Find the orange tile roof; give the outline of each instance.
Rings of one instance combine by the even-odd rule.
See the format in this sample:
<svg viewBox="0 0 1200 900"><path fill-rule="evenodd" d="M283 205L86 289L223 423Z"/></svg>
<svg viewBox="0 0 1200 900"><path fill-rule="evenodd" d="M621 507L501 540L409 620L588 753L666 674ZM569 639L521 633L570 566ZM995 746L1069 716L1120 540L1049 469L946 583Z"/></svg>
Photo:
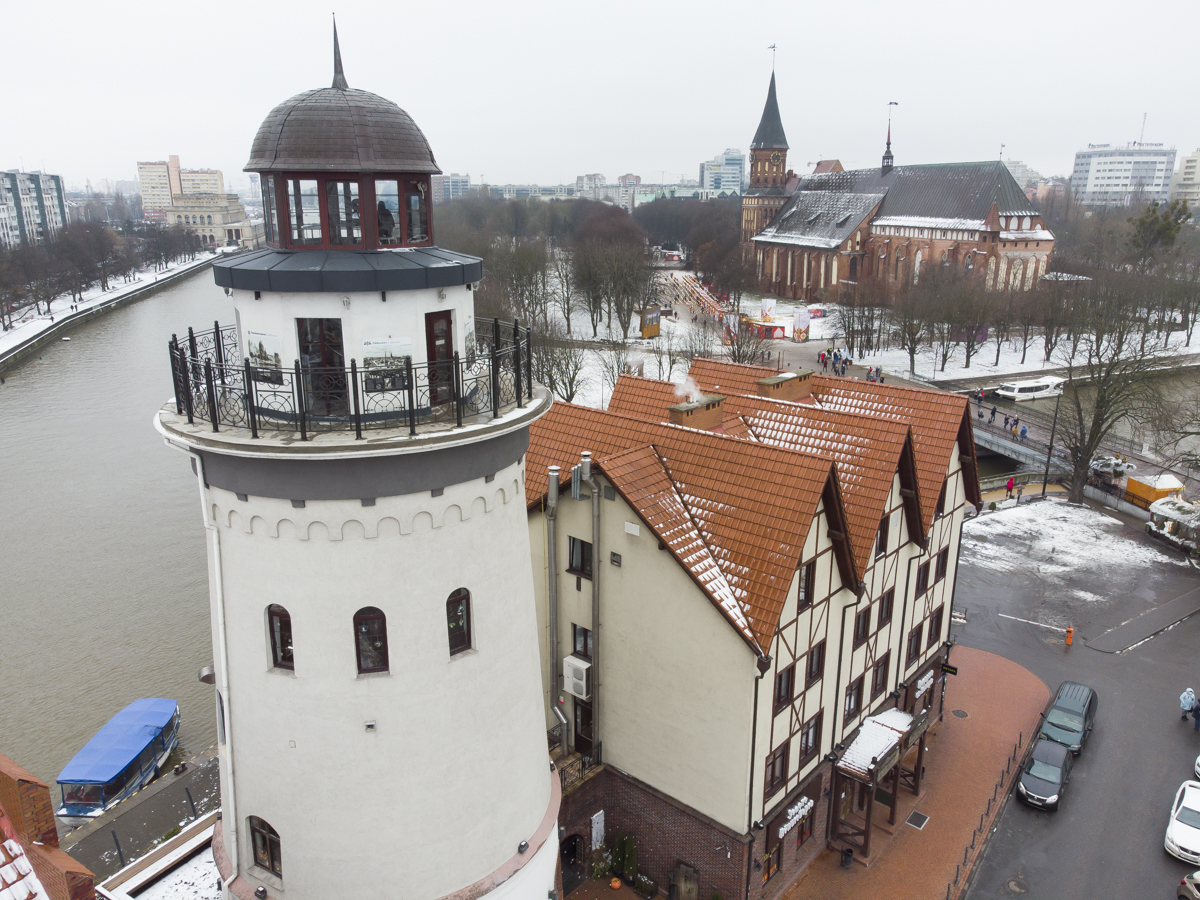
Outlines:
<svg viewBox="0 0 1200 900"><path fill-rule="evenodd" d="M823 408L904 422L911 427L922 501L923 531L927 531L934 518L937 497L945 480L946 468L956 444L964 449L964 481L968 500L976 504L981 503L974 443L971 431L969 400L963 396L936 390L815 375L811 378L813 396ZM702 390L719 390L752 395L757 393L756 380L776 373L767 367L741 365L713 359L694 359L689 373Z"/></svg>
<svg viewBox="0 0 1200 900"><path fill-rule="evenodd" d="M548 465L561 465L564 479L585 449L591 451L601 470L760 656L768 651L819 500L840 504L836 470L828 459L708 432L662 424L566 403L558 403L531 427L531 442L527 457L526 500L531 507L545 496ZM858 583L852 557L846 557L845 580ZM844 516L840 507L833 510L835 522Z"/></svg>
<svg viewBox="0 0 1200 900"><path fill-rule="evenodd" d="M919 483L901 463L907 445L911 465L913 449L909 424L898 419L873 417L799 403L767 399L754 394L737 394L727 393L722 410L725 418L719 430L724 434L820 456L835 461L845 504L852 549L860 571L864 571L872 559L872 548L896 471L900 471L904 488L918 490L918 498L927 505L933 502L919 492ZM620 376L614 395L618 412L639 415L651 421L662 421L675 397L666 397L662 382L631 376ZM919 544L926 530L922 525L917 502L910 511L910 528Z"/></svg>
<svg viewBox="0 0 1200 900"><path fill-rule="evenodd" d="M930 389L914 388L817 375L813 377L813 393L822 407L907 422L912 428L921 493L925 499L922 510L925 530L932 524L936 501L946 477L946 469L951 455L959 446L964 450L963 473L967 499L976 504L981 502L974 442L971 431L969 400L960 395Z"/></svg>
<svg viewBox="0 0 1200 900"><path fill-rule="evenodd" d="M625 375L619 375L607 407L608 411L654 421L665 421L667 418L666 407L686 401L688 392L680 386L672 382Z"/></svg>
<svg viewBox="0 0 1200 900"><path fill-rule="evenodd" d="M697 357L693 359L689 368L689 375L701 389L742 394L757 394L757 381L779 374L779 370L769 367L731 363L727 361Z"/></svg>

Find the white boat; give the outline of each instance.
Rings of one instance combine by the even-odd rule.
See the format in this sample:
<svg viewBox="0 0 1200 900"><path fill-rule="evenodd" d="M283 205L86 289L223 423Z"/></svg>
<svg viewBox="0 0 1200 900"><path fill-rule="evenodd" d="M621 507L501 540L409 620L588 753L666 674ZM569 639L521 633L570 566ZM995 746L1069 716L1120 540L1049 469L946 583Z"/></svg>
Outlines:
<svg viewBox="0 0 1200 900"><path fill-rule="evenodd" d="M1002 383L994 392L998 396L1017 401L1039 399L1058 396L1062 394L1062 384L1068 379L1052 376L1046 376L1042 378Z"/></svg>

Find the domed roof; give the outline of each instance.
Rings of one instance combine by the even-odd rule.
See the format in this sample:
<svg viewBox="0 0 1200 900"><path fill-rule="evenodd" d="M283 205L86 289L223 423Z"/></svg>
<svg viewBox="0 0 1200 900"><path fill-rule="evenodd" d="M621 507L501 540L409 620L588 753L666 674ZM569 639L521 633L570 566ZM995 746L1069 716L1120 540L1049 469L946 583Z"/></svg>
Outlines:
<svg viewBox="0 0 1200 900"><path fill-rule="evenodd" d="M275 107L263 121L252 144L250 159L243 170L249 172L300 172L307 171L440 173L432 151L423 133L410 116L393 102L370 92L349 88L343 74L335 27L335 72L332 86L298 94Z"/></svg>

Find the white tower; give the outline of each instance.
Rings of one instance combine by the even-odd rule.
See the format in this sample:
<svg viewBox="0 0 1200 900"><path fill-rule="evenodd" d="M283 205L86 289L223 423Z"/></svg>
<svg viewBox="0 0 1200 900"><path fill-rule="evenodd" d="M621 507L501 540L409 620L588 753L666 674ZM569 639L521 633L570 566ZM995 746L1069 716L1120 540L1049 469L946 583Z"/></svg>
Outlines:
<svg viewBox="0 0 1200 900"><path fill-rule="evenodd" d="M515 324L474 320L472 287L483 276L480 260L434 247L428 179L439 171L423 134L403 109L378 96L346 87L335 37L334 86L301 94L273 109L258 131L246 169L261 176L269 248L215 263L215 280L231 298L237 326L171 340L175 398L155 419L167 443L188 453L199 482L208 543L222 802L214 850L227 898L546 898L555 884L559 782L548 760L523 482L529 426L551 403L529 380L529 333Z"/></svg>

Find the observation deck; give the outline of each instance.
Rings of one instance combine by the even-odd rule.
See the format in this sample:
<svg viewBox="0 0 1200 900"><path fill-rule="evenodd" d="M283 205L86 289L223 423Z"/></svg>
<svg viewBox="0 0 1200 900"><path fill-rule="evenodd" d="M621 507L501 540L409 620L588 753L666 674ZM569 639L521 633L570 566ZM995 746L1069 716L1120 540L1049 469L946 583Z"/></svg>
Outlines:
<svg viewBox="0 0 1200 900"><path fill-rule="evenodd" d="M175 393L156 416L156 427L171 444L223 454L263 458L349 458L415 453L476 442L525 428L551 406L551 395L533 383L530 358L531 330L518 323L476 319L473 341L465 357L456 351L451 360L414 364L408 357L389 366L362 366L353 358L348 367L306 367L297 359L291 367L259 367L243 356L237 328L214 323L213 329L172 336L167 346Z"/></svg>

